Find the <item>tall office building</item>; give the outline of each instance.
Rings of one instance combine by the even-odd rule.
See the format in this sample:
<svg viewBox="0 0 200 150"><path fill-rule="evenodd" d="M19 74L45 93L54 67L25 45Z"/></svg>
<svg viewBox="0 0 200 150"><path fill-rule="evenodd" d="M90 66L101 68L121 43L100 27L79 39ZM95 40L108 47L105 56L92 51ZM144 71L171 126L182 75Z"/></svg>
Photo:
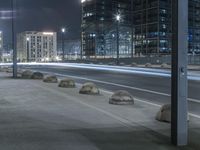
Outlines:
<svg viewBox="0 0 200 150"><path fill-rule="evenodd" d="M51 61L55 61L57 57L57 33L55 32L42 32L30 31L26 31L28 32L19 33L17 36L17 43L18 59L23 62L32 62Z"/></svg>
<svg viewBox="0 0 200 150"><path fill-rule="evenodd" d="M171 53L172 21L172 0L82 0L82 45L83 55L88 56L99 56L103 55L105 57L116 57L116 25L115 16L118 12L121 15L122 19L119 24L120 28L119 29L119 45L120 57L131 57L133 51L135 56L160 55L167 55ZM189 45L188 52L194 54L200 54L200 0L189 0L189 32L188 37Z"/></svg>
<svg viewBox="0 0 200 150"><path fill-rule="evenodd" d="M125 57L129 56L129 55L131 51L131 35L131 0L82 0L82 45L83 55L89 57L101 57L99 58L106 57L116 57L116 50L115 52L116 46L116 34L117 24L116 17L119 13L120 15L119 38L120 51L120 55Z"/></svg>
<svg viewBox="0 0 200 150"><path fill-rule="evenodd" d="M135 34L134 37L135 46L135 50L136 54L151 55L155 55L170 54L171 50L172 24L172 19L171 15L172 10L171 8L173 0L134 0L133 7L133 18ZM194 54L200 54L200 0L189 0L189 20L188 41L189 43L188 52Z"/></svg>
<svg viewBox="0 0 200 150"><path fill-rule="evenodd" d="M135 54L138 55L155 55L159 54L170 53L171 49L171 34L172 28L171 24L172 20L171 13L171 0L133 0L133 16L134 32L134 36Z"/></svg>

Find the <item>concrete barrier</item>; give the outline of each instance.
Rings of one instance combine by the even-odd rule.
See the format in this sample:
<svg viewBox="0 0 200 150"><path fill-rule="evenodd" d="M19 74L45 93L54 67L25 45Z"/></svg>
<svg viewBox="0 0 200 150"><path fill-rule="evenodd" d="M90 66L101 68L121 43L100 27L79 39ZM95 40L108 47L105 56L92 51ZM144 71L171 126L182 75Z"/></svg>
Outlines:
<svg viewBox="0 0 200 150"><path fill-rule="evenodd" d="M127 65L123 62L122 62L118 65L123 66Z"/></svg>
<svg viewBox="0 0 200 150"><path fill-rule="evenodd" d="M13 69L11 68L7 68L6 71L6 73L13 73Z"/></svg>
<svg viewBox="0 0 200 150"><path fill-rule="evenodd" d="M152 67L152 64L151 63L147 63L146 62L145 67Z"/></svg>
<svg viewBox="0 0 200 150"><path fill-rule="evenodd" d="M163 105L160 109L156 115L156 120L163 122L167 122L170 123L171 121L171 104L165 104L167 105Z"/></svg>
<svg viewBox="0 0 200 150"><path fill-rule="evenodd" d="M171 104L166 104L162 106L156 115L155 119L158 121L163 122L171 123ZM189 120L189 114L188 116L188 122Z"/></svg>
<svg viewBox="0 0 200 150"><path fill-rule="evenodd" d="M130 65L133 67L137 67L138 66L137 63L134 62Z"/></svg>
<svg viewBox="0 0 200 150"><path fill-rule="evenodd" d="M109 62L108 65L112 65L111 66L115 65L115 62Z"/></svg>
<svg viewBox="0 0 200 150"><path fill-rule="evenodd" d="M33 74L33 72L29 70L26 70L22 72L21 77L23 79L31 79L31 78Z"/></svg>
<svg viewBox="0 0 200 150"><path fill-rule="evenodd" d="M167 63L163 63L162 65L161 63L161 68L167 68L165 69L169 68L169 65Z"/></svg>
<svg viewBox="0 0 200 150"><path fill-rule="evenodd" d="M42 80L44 77L43 73L39 72L34 72L31 77L31 79Z"/></svg>
<svg viewBox="0 0 200 150"><path fill-rule="evenodd" d="M75 81L71 79L64 79L60 81L58 86L62 88L75 88L76 86Z"/></svg>
<svg viewBox="0 0 200 150"><path fill-rule="evenodd" d="M48 75L44 77L43 82L50 83L57 83L58 81L57 77L54 75Z"/></svg>
<svg viewBox="0 0 200 150"><path fill-rule="evenodd" d="M128 92L123 90L118 90L120 91L117 91L113 94L109 100L110 105L111 104L118 105L133 105L134 103L134 99L132 95Z"/></svg>
<svg viewBox="0 0 200 150"><path fill-rule="evenodd" d="M96 85L93 83L89 82L84 84L83 84L79 92L81 94L83 94L96 95L100 94L100 92Z"/></svg>

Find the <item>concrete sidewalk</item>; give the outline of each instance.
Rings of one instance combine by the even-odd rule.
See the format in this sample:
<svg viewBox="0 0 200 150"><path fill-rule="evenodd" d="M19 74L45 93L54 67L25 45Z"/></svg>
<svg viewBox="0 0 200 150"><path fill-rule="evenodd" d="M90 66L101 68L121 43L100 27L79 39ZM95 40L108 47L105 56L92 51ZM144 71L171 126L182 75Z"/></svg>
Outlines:
<svg viewBox="0 0 200 150"><path fill-rule="evenodd" d="M200 146L199 142L200 136L200 120L191 117L189 133L190 137L189 146L185 147L177 148L170 144L170 126L169 124L157 122L154 118L156 113L160 107L137 101L134 106L118 106L107 104L111 93L102 91L100 96L90 96L78 94L79 86L75 89L66 89L58 88L56 84L48 84L41 81L14 79L9 78L7 74L0 73L0 150L177 150L199 150Z"/></svg>

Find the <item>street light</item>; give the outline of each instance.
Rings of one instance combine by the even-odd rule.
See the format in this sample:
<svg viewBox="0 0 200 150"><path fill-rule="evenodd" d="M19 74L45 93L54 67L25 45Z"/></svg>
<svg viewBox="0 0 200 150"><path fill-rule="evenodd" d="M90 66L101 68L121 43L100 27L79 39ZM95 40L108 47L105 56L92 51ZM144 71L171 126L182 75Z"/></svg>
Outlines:
<svg viewBox="0 0 200 150"><path fill-rule="evenodd" d="M116 20L117 24L116 31L117 32L116 34L117 38L116 36L117 40L117 65L119 65L119 24L121 19L121 15L119 14L116 15Z"/></svg>
<svg viewBox="0 0 200 150"><path fill-rule="evenodd" d="M118 22L122 19L121 18L120 14L118 14L116 15L116 19Z"/></svg>
<svg viewBox="0 0 200 150"><path fill-rule="evenodd" d="M17 51L15 49L15 32L14 28L15 30L14 25L15 25L14 22L14 0L11 0L11 4L12 14L12 23L11 21L12 27L12 43L13 57L13 78L17 78Z"/></svg>
<svg viewBox="0 0 200 150"><path fill-rule="evenodd" d="M65 58L65 54L64 45L65 47L64 42L64 37L66 30L66 28L62 28L61 30L62 36L62 61L64 62Z"/></svg>
<svg viewBox="0 0 200 150"><path fill-rule="evenodd" d="M62 33L65 33L66 29L64 28L61 29Z"/></svg>
<svg viewBox="0 0 200 150"><path fill-rule="evenodd" d="M28 37L26 38L27 46L27 62L29 62L29 44L30 38Z"/></svg>

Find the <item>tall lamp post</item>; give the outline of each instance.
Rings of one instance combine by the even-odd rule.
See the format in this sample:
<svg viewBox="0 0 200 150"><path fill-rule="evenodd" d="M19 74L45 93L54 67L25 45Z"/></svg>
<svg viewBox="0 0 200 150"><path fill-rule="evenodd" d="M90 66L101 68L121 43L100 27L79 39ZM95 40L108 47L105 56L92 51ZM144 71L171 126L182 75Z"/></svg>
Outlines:
<svg viewBox="0 0 200 150"><path fill-rule="evenodd" d="M12 25L12 43L13 57L13 78L17 78L17 51L15 49L15 38L14 23L14 0L11 0L11 4L12 14L12 22L11 20L12 24L11 27Z"/></svg>
<svg viewBox="0 0 200 150"><path fill-rule="evenodd" d="M116 15L116 19L117 25L116 30L117 34L116 32L116 36L117 40L116 38L117 50L117 65L119 65L119 25L121 18L120 14L118 14Z"/></svg>
<svg viewBox="0 0 200 150"><path fill-rule="evenodd" d="M66 30L66 28L62 28L61 30L62 36L62 59L63 63L65 59L65 47L64 38Z"/></svg>
<svg viewBox="0 0 200 150"><path fill-rule="evenodd" d="M28 37L26 38L27 46L27 62L29 62L29 53L30 55L29 51L29 48L30 44L29 46L30 38Z"/></svg>

